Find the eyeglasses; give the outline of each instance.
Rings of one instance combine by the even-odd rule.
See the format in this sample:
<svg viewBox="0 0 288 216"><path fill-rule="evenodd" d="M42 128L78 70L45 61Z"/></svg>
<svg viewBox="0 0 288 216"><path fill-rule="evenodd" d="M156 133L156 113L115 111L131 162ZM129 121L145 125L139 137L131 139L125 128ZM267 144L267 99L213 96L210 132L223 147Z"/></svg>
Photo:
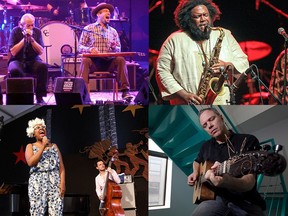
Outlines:
<svg viewBox="0 0 288 216"><path fill-rule="evenodd" d="M46 129L46 126L42 125L40 126L38 125L34 127L34 130Z"/></svg>

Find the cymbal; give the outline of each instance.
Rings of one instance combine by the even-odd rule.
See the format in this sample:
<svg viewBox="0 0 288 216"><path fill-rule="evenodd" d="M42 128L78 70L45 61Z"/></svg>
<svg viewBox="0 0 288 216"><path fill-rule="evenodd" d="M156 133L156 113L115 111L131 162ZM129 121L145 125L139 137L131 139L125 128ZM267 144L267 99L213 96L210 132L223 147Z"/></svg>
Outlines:
<svg viewBox="0 0 288 216"><path fill-rule="evenodd" d="M260 92L254 92L256 93L248 94L243 95L243 99L258 98L262 97L263 98L265 99L268 98L269 94L269 92L261 92L261 95Z"/></svg>
<svg viewBox="0 0 288 216"><path fill-rule="evenodd" d="M4 10L6 6L6 10L17 9L18 9L20 8L16 6L18 5L9 5L5 4L7 5L0 4L0 10Z"/></svg>
<svg viewBox="0 0 288 216"><path fill-rule="evenodd" d="M23 5L16 5L19 7L23 10L47 10L47 7L45 6L34 5L30 4L25 4L27 5L21 4Z"/></svg>
<svg viewBox="0 0 288 216"><path fill-rule="evenodd" d="M248 61L255 61L263 58L270 54L272 50L272 48L270 45L263 42L257 41L243 41L245 42L240 42L239 44L244 53L248 56Z"/></svg>

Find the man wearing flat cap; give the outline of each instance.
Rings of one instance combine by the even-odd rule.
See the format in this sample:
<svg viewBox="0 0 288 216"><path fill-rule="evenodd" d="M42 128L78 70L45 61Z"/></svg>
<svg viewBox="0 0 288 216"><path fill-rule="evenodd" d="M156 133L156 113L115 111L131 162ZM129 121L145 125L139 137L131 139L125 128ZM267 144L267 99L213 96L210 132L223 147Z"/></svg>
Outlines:
<svg viewBox="0 0 288 216"><path fill-rule="evenodd" d="M121 52L121 46L119 36L116 30L109 25L114 9L114 7L110 4L104 3L100 3L92 10L91 15L93 19L96 19L96 22L85 26L80 37L79 44L79 51L83 53L94 53ZM132 97L129 93L130 86L128 78L128 73L125 59L122 57L105 58L93 57L91 58L82 58L80 69L80 73L84 80L89 92L89 81L88 76L90 72L97 71L109 71L114 72L115 68L118 73L118 79L122 85L119 85L122 92L122 99L128 99Z"/></svg>

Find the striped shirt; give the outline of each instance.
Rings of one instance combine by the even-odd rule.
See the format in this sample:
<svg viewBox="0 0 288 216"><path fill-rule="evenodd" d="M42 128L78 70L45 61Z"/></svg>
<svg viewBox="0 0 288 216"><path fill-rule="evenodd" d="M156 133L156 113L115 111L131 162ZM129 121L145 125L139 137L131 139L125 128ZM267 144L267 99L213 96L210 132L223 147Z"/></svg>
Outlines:
<svg viewBox="0 0 288 216"><path fill-rule="evenodd" d="M97 22L96 22L86 26L82 32L79 42L79 52L85 53L89 53L89 49L93 47L96 47L100 53L115 52L120 52L121 50L121 46L119 36L116 30L110 26L108 25L104 28ZM117 48L113 49L110 45L115 43Z"/></svg>

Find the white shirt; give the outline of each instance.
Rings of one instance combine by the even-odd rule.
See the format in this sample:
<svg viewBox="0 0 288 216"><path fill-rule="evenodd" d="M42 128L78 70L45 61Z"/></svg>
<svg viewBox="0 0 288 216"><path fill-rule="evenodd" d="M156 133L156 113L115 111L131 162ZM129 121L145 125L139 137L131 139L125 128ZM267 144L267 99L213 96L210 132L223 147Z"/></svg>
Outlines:
<svg viewBox="0 0 288 216"><path fill-rule="evenodd" d="M195 41L194 41L184 32L178 31L171 34L162 45L157 62L157 70L156 77L161 94L163 98L169 99L169 96L183 89L189 92L196 94L203 69L202 63L204 60L203 54L200 48ZM226 62L231 62L238 71L242 73L250 66L247 57L229 30L223 29L225 34L221 45L222 47L220 52L219 59ZM204 50L209 59L220 33L218 30L212 30L210 36L210 38L204 46ZM225 87L222 96L217 96L213 104L226 104L226 99L230 100L229 88ZM175 98L170 100L170 104L179 104L179 99Z"/></svg>
<svg viewBox="0 0 288 216"><path fill-rule="evenodd" d="M106 176L106 175L103 176L99 173L96 177L95 179L96 191L97 196L100 197L100 195L104 195L102 193L105 186ZM111 169L112 173L112 176L109 172L109 179L119 184L121 181L117 173L114 169ZM106 173L107 175L107 171L106 169Z"/></svg>

